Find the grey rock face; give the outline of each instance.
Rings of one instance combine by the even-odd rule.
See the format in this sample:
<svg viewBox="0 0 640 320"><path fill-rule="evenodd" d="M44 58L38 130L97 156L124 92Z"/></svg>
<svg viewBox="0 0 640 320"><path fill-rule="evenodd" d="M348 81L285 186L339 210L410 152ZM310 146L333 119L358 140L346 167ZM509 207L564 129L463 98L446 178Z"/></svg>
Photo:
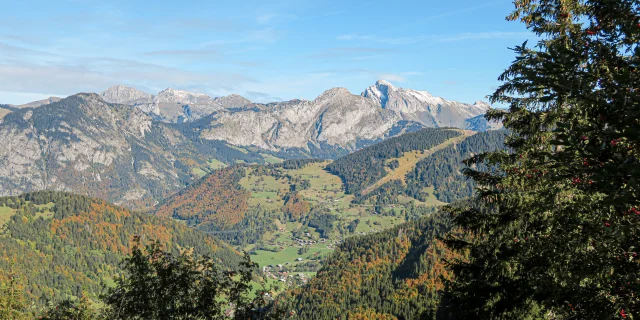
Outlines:
<svg viewBox="0 0 640 320"><path fill-rule="evenodd" d="M381 80L374 85L367 88L362 95L376 101L385 109L393 112L405 120L410 120L418 122L428 127L453 127L464 128L467 119L486 113L490 105L483 103L468 104L452 101L448 101L442 98L432 96L429 92L410 89L397 88L388 82Z"/></svg>
<svg viewBox="0 0 640 320"><path fill-rule="evenodd" d="M232 94L227 96L219 97L214 98L214 99L218 104L227 109L241 108L244 107L251 105L252 103L251 101L239 95L235 94Z"/></svg>
<svg viewBox="0 0 640 320"><path fill-rule="evenodd" d="M111 103L125 104L130 105L143 104L152 103L154 96L145 92L133 88L120 85L115 86L111 87L99 94L104 101Z"/></svg>
<svg viewBox="0 0 640 320"><path fill-rule="evenodd" d="M214 140L224 140L232 144L244 146L252 145L269 150L279 150L285 148L300 148L307 149L309 143L318 146L323 143L345 147L354 148L356 139L374 139L384 134L394 123L387 118L393 118L392 114L382 109L372 100L349 93L345 88L335 88L327 91L313 101L298 100L294 102L285 102L281 104L272 104L267 108L236 111L222 110L202 120L207 121L205 129L201 133L202 138Z"/></svg>
<svg viewBox="0 0 640 320"><path fill-rule="evenodd" d="M192 121L198 119L215 111L222 109L222 106L209 96L201 93L193 93L169 88L162 91L153 99L153 103L159 110L160 115L170 122L179 122Z"/></svg>
<svg viewBox="0 0 640 320"><path fill-rule="evenodd" d="M265 105L254 105L252 109L238 110L221 110L201 120L201 138L213 140L224 140L232 144L242 146L255 146L274 151L292 148L296 148L308 150L313 147L319 148L332 146L353 151L358 141L383 139L393 135L391 131L401 123L410 123L427 127L455 127L473 130L478 129L483 130L492 129L482 117L491 106L483 102L468 104L448 100L433 96L426 91L398 88L382 80L368 88L360 95L354 95L344 88L334 88L326 91L313 101L297 100Z"/></svg>
<svg viewBox="0 0 640 320"><path fill-rule="evenodd" d="M197 163L205 160L184 153L194 152L190 142L177 131L161 123L152 121L151 117L135 107L107 103L95 94L78 94L54 103L36 108L27 108L11 112L0 123L0 175L0 196L15 195L26 191L48 189L70 191L97 196L119 204L127 204L139 207L149 206L184 185L190 178L189 168L178 163L179 159L194 158Z"/></svg>

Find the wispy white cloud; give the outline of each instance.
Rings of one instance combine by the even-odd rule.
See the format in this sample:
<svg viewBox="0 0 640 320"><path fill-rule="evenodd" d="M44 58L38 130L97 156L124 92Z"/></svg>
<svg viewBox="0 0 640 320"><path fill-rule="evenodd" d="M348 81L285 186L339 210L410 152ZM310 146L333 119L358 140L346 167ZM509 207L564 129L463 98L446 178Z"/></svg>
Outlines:
<svg viewBox="0 0 640 320"><path fill-rule="evenodd" d="M451 16L456 15L462 13L469 12L484 8L495 6L507 3L511 1L505 0L499 1L487 2L474 6L461 8L459 9L441 13L437 13L433 15L424 18L423 21L427 21L439 18Z"/></svg>
<svg viewBox="0 0 640 320"><path fill-rule="evenodd" d="M183 70L158 64L129 59L53 54L4 44L0 44L3 55L0 61L0 91L13 93L13 97L20 97L19 93L37 94L54 93L61 95L68 95L80 92L99 92L115 84L128 84L153 89L174 86L181 88L193 88L201 92L210 92L212 87L216 88L237 89L248 83L256 82L251 76L227 72L205 73ZM162 55L169 54L191 54L191 52L168 51L153 53Z"/></svg>
<svg viewBox="0 0 640 320"><path fill-rule="evenodd" d="M405 77L398 74L379 74L378 77L379 79L386 80L392 82L406 82L407 80Z"/></svg>
<svg viewBox="0 0 640 320"><path fill-rule="evenodd" d="M437 21L441 18L454 16L459 15L463 13L476 11L480 9L501 5L512 1L506 0L498 0L500 1L486 2L482 3L476 6L466 7L462 7L462 8L445 12L435 13L432 15L423 17L417 21L402 24L398 24L387 29L388 30L406 30L411 28L415 28L416 26L428 23L433 21Z"/></svg>
<svg viewBox="0 0 640 320"><path fill-rule="evenodd" d="M327 17L337 15L338 15L348 12L345 10L335 10L334 11L324 12L322 15L323 17Z"/></svg>
<svg viewBox="0 0 640 320"><path fill-rule="evenodd" d="M250 34L248 38L248 40L265 43L274 43L281 37L281 33L279 32L275 29L270 27L270 28L261 29L253 30Z"/></svg>
<svg viewBox="0 0 640 320"><path fill-rule="evenodd" d="M422 74L422 72L414 71L405 71L407 72L393 73L382 73L376 74L376 78L379 79L386 80L390 82L397 82L401 83L406 82L408 81L410 77L420 75Z"/></svg>

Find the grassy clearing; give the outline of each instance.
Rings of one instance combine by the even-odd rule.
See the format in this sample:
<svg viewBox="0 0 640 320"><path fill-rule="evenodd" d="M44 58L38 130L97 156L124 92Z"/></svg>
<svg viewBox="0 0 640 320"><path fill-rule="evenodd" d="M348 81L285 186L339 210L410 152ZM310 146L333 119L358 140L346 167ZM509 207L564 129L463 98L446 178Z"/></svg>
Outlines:
<svg viewBox="0 0 640 320"><path fill-rule="evenodd" d="M247 175L243 178L239 182L242 187L251 192L251 196L249 200L249 205L254 206L261 205L266 208L275 209L281 208L284 204L280 194L289 189L289 183L282 184L282 180L278 181L273 176L260 176L250 175L251 169L247 169Z"/></svg>
<svg viewBox="0 0 640 320"><path fill-rule="evenodd" d="M36 212L35 217L37 218L41 217L44 219L48 219L53 218L54 214L52 210L54 205L53 203L43 204L34 206L43 212ZM0 206L0 228L2 228L10 221L11 217L15 214L17 210L6 206Z"/></svg>
<svg viewBox="0 0 640 320"><path fill-rule="evenodd" d="M11 111L6 109L0 108L0 119L3 119L7 114L11 113Z"/></svg>
<svg viewBox="0 0 640 320"><path fill-rule="evenodd" d="M284 160L275 156L268 154L261 153L260 155L264 158L265 162L269 164L273 164L282 163Z"/></svg>
<svg viewBox="0 0 640 320"><path fill-rule="evenodd" d="M53 218L54 215L53 208L55 204L53 203L49 203L47 204L41 205L37 205L35 206L39 209L44 211L40 212L36 212L36 218L41 217L44 219L48 219Z"/></svg>
<svg viewBox="0 0 640 320"><path fill-rule="evenodd" d="M4 206L0 206L0 228L5 226L10 220L13 215L15 214L16 210L9 207Z"/></svg>
<svg viewBox="0 0 640 320"><path fill-rule="evenodd" d="M350 202L355 196L345 194L343 190L342 181L338 176L331 174L324 169L329 162L323 162L310 164L301 169L287 171L291 176L309 180L310 182L310 188L299 192L305 200L318 204L322 204L328 207L343 209L348 208Z"/></svg>
<svg viewBox="0 0 640 320"><path fill-rule="evenodd" d="M227 145L230 147L239 151L243 153L248 154L248 151L244 148L232 145Z"/></svg>
<svg viewBox="0 0 640 320"><path fill-rule="evenodd" d="M215 170L227 167L228 165L216 159L212 159L208 161L207 160L206 166L192 168L192 172L200 177L203 177L209 173Z"/></svg>
<svg viewBox="0 0 640 320"><path fill-rule="evenodd" d="M318 243L316 245L310 246L308 252L301 255L298 254L299 247L295 246L284 246L284 248L277 252L262 250L256 250L256 254L251 256L252 261L257 263L261 267L270 265L274 266L279 264L286 265L290 267L294 267L298 264L305 262L312 259L316 259L331 253L334 249L328 249L326 244ZM295 261L298 258L303 258L302 262Z"/></svg>
<svg viewBox="0 0 640 320"><path fill-rule="evenodd" d="M207 161L207 164L210 169L213 170L224 168L228 166L228 165L224 163L219 160L215 159L210 159L212 160Z"/></svg>
<svg viewBox="0 0 640 320"><path fill-rule="evenodd" d="M405 222L397 217L390 216L372 215L360 219L360 223L358 225L356 229L356 233L367 233L381 231L395 226L403 222Z"/></svg>
<svg viewBox="0 0 640 320"><path fill-rule="evenodd" d="M203 170L199 168L192 168L192 172L197 175L201 178L205 176L208 172L206 172Z"/></svg>

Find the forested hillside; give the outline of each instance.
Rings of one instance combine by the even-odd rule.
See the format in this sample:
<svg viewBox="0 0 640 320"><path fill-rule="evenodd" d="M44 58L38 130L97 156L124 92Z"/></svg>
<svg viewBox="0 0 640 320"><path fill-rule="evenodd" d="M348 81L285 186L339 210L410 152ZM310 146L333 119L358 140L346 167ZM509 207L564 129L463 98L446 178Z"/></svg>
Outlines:
<svg viewBox="0 0 640 320"><path fill-rule="evenodd" d="M447 146L441 150L436 151L419 161L402 177L403 181L393 180L375 189L368 194L357 197L355 201L361 203L372 203L378 205L397 203L399 194L422 201L428 201L433 197L443 203L449 203L471 197L474 193L475 183L472 179L467 178L462 172L463 166L462 161L472 156L486 152L496 151L505 149L504 144L506 134L505 130L498 130L477 133L458 142ZM479 163L479 169L484 170L484 166Z"/></svg>
<svg viewBox="0 0 640 320"><path fill-rule="evenodd" d="M235 225L242 220L247 209L247 201L250 194L238 184L245 174L244 170L236 167L231 167L217 170L198 181L188 188L169 198L160 205L156 211L159 216L184 220L190 225L200 225L204 227L210 224L222 227Z"/></svg>
<svg viewBox="0 0 640 320"><path fill-rule="evenodd" d="M295 310L297 319L416 319L422 317L426 319L434 318L440 303L439 290L443 289L443 280L450 277L443 260L455 257L437 238L450 231L451 225L450 221L444 214L436 213L411 222L405 223L384 231L366 236L349 238L327 258L324 266L306 286L292 290L282 297L282 303L286 304L288 309Z"/></svg>
<svg viewBox="0 0 640 320"><path fill-rule="evenodd" d="M345 186L345 191L349 194L356 194L363 190L383 177L387 174L385 167L392 164L387 163L387 160L401 157L406 151L423 150L428 150L447 140L462 134L454 129L444 129L428 128L389 139L358 151L337 160L326 167L332 173L341 177Z"/></svg>
<svg viewBox="0 0 640 320"><path fill-rule="evenodd" d="M135 235L141 236L143 243L151 239L160 241L170 252L177 252L179 248L194 248L194 252L200 255L209 255L224 268L235 268L242 259L238 252L219 240L196 231L180 223L142 213L132 212L99 199L59 192L42 191L14 197L0 198L0 224L2 228L0 239L0 269L14 271L25 284L27 293L30 299L42 304L48 299L59 299L79 297L83 292L93 296L99 292L103 282L109 285L113 276L120 270L119 264L130 248L130 243Z"/></svg>
<svg viewBox="0 0 640 320"><path fill-rule="evenodd" d="M474 193L475 182L462 174L461 163L466 159L477 154L505 149L504 145L506 134L504 130L477 133L456 145L450 146L417 163L414 169L406 176L407 186L404 191L407 195L421 200L425 198L424 189L430 187L434 188L434 193L438 200L449 203L458 200L470 197ZM484 167L478 169L483 171Z"/></svg>

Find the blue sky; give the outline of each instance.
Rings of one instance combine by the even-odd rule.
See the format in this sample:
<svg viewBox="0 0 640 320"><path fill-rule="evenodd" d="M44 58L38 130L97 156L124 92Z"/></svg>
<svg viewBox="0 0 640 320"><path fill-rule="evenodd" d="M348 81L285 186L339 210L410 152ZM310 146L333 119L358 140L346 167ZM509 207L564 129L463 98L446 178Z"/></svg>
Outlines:
<svg viewBox="0 0 640 320"><path fill-rule="evenodd" d="M521 23L504 21L513 7L510 0L491 1L463 0L439 1L221 1L97 1L85 0L63 1L0 1L4 14L0 22L0 103L24 103L53 95L64 96L80 92L99 92L114 84L125 84L154 94L168 87L206 93L215 96L237 93L257 102L285 100L296 98L312 99L331 87L345 87L357 95L378 79L385 79L398 86L428 91L437 96L467 102L483 99L499 84L497 77L513 60L514 54L508 49L532 37Z"/></svg>

